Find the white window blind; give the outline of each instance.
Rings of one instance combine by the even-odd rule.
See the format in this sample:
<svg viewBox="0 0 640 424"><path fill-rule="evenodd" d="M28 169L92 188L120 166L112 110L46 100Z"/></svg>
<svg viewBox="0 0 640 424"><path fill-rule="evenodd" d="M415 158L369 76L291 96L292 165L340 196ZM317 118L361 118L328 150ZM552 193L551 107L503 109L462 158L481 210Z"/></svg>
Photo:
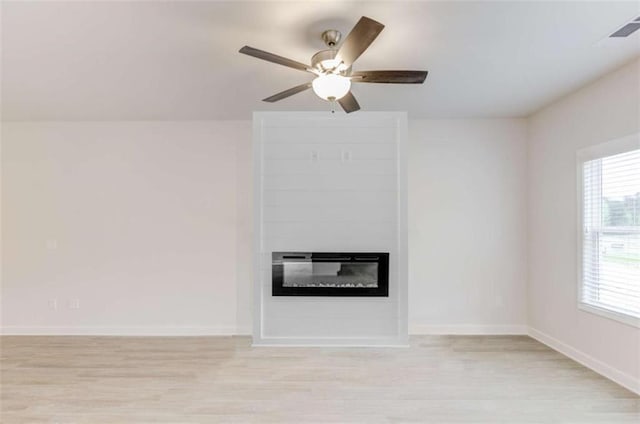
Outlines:
<svg viewBox="0 0 640 424"><path fill-rule="evenodd" d="M580 296L583 304L631 317L640 318L640 147L635 149L582 162L582 274Z"/></svg>

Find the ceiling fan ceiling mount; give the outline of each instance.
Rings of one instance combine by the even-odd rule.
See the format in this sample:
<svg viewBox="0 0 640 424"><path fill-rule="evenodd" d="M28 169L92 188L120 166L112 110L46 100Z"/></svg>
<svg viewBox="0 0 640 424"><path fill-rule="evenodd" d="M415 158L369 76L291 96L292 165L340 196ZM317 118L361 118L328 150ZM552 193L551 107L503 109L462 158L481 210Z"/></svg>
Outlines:
<svg viewBox="0 0 640 424"><path fill-rule="evenodd" d="M346 37L339 48L335 49L343 35L338 31L333 29L324 31L321 36L328 49L317 52L311 59L311 66L271 53L248 46L241 48L239 52L261 59L316 75L313 81L289 89L264 99L267 102L275 102L312 88L318 97L330 101L337 101L347 113L359 110L360 106L351 92L351 83L384 83L407 84L422 84L426 78L428 71L403 70L397 71L364 71L352 72L352 65L377 37L384 27L381 23L363 16Z"/></svg>
<svg viewBox="0 0 640 424"><path fill-rule="evenodd" d="M342 35L340 31L334 29L330 29L325 31L321 34L321 37L326 46L331 49L338 45L342 37Z"/></svg>

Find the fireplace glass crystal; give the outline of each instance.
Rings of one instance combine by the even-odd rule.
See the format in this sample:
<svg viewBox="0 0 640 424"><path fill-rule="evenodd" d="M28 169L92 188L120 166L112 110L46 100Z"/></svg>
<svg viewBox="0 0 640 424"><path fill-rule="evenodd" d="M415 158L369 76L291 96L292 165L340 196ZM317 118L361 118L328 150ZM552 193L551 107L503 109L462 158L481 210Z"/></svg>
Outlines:
<svg viewBox="0 0 640 424"><path fill-rule="evenodd" d="M272 252L272 296L333 296L368 297L372 296L383 297L389 297L389 252Z"/></svg>
<svg viewBox="0 0 640 424"><path fill-rule="evenodd" d="M298 261L292 262L283 261L284 274L283 283L283 287L310 287L347 288L378 288L378 283L377 279L378 273L378 263L337 262L302 262Z"/></svg>

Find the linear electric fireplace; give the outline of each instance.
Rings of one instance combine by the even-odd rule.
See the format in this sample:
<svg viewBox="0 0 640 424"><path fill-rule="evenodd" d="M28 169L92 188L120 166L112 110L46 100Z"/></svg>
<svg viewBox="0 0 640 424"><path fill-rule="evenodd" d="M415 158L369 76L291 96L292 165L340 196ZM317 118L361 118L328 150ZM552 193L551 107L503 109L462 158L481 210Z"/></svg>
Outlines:
<svg viewBox="0 0 640 424"><path fill-rule="evenodd" d="M272 257L272 296L370 296L387 297L389 292L388 278L389 270L389 253L299 252L273 252Z"/></svg>

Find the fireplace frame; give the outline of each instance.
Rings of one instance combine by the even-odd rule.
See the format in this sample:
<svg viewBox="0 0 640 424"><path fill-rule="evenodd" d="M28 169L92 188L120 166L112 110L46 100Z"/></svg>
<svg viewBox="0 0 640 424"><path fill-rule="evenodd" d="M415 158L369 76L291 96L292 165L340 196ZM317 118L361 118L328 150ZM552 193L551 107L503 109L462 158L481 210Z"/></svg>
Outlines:
<svg viewBox="0 0 640 424"><path fill-rule="evenodd" d="M324 297L389 297L389 252L272 252L272 296ZM283 259L319 262L330 262L353 263L374 262L378 264L377 287L284 287L284 270Z"/></svg>

